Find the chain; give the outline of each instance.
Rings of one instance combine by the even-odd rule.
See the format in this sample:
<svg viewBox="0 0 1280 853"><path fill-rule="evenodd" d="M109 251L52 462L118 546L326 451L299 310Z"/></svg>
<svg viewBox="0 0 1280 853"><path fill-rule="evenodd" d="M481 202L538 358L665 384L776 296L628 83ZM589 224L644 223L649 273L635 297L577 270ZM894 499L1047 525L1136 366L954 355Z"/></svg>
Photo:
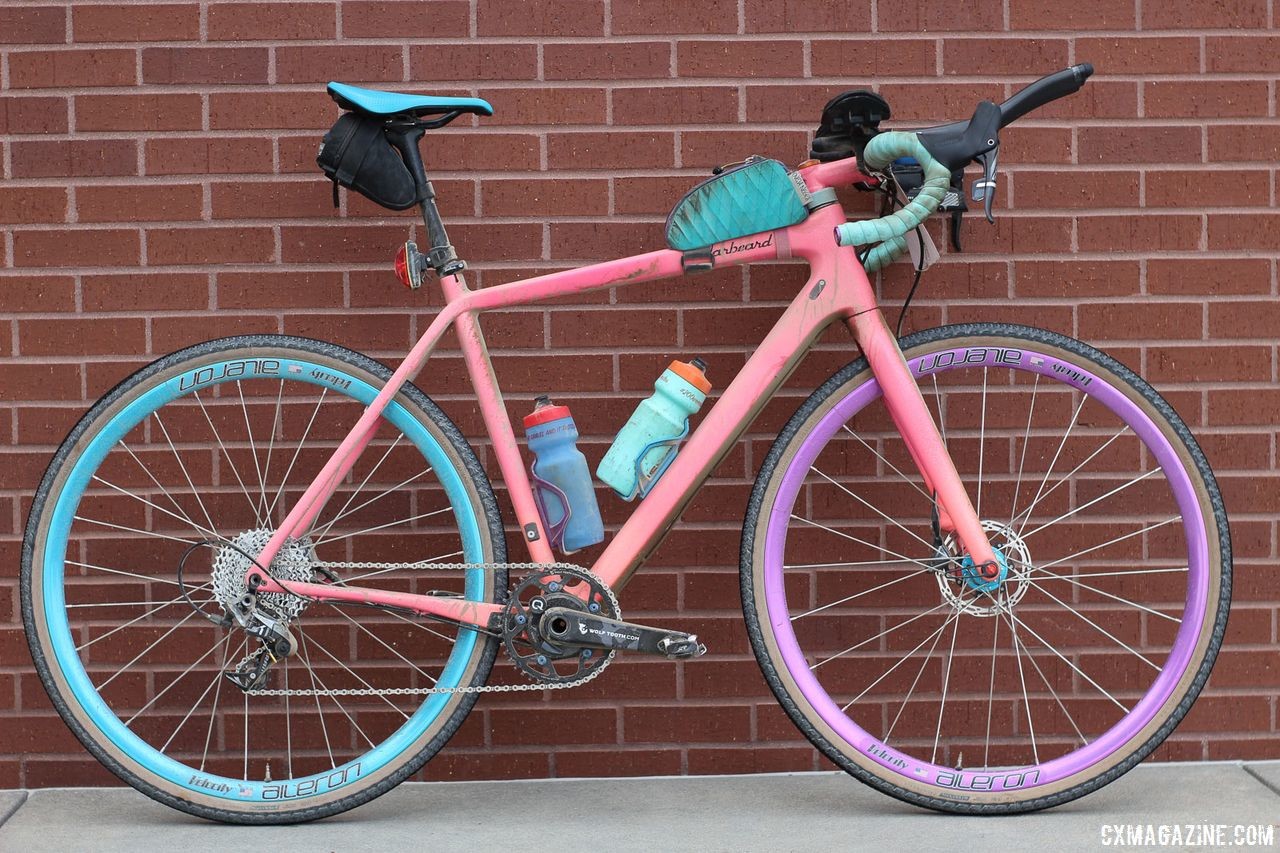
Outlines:
<svg viewBox="0 0 1280 853"><path fill-rule="evenodd" d="M568 689L592 681L606 669L611 661L611 655L579 680L565 683L529 683L451 687L425 687L345 689L320 690L316 689L266 689L246 691L248 695L265 697L276 696L305 697L332 696L399 696L445 694L498 693L523 691ZM353 562L312 562L314 568L330 571L352 571L408 569L455 571L481 570L491 574L503 568L509 571L553 571L558 568L570 568L585 571L571 564L509 563L407 563ZM241 662L241 666L253 659L256 653L252 653Z"/></svg>

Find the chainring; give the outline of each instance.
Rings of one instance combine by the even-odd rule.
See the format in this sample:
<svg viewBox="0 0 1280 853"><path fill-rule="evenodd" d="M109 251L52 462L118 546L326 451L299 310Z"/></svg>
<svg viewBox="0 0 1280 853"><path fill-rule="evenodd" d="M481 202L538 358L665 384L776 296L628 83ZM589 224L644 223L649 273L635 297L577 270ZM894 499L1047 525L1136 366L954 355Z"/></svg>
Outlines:
<svg viewBox="0 0 1280 853"><path fill-rule="evenodd" d="M568 608L616 619L622 618L616 597L605 582L588 570L563 564L558 564L526 576L512 591L503 613L502 634L505 649L517 668L535 681L550 685L576 682L601 669L613 658L615 652L573 647L551 641L542 635L538 628L542 614L552 607ZM585 585L585 590L566 591L581 585Z"/></svg>

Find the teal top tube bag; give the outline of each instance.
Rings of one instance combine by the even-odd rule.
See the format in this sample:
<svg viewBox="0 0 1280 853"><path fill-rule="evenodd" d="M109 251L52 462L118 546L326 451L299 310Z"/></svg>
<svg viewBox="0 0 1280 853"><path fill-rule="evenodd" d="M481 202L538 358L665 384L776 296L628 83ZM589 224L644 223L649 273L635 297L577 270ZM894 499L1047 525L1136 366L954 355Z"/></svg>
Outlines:
<svg viewBox="0 0 1280 853"><path fill-rule="evenodd" d="M682 251L704 248L718 242L795 225L807 218L807 193L798 177L790 174L780 161L754 156L693 187L672 210L666 222L666 240L671 249Z"/></svg>

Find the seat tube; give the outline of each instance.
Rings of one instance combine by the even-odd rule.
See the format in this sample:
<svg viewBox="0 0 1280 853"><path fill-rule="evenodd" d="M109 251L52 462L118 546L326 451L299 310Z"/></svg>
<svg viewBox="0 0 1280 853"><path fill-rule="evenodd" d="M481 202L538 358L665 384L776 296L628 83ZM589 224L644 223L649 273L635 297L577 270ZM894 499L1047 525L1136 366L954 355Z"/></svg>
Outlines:
<svg viewBox="0 0 1280 853"><path fill-rule="evenodd" d="M989 541L916 381L881 312L874 310L857 314L847 320L881 388L886 405L926 483L936 492L938 500L962 544L978 565L994 563L995 558Z"/></svg>
<svg viewBox="0 0 1280 853"><path fill-rule="evenodd" d="M534 562L551 563L555 561L540 515L534 502L532 491L517 441L511 425L478 319L474 313L463 311L455 319L455 328L480 411L493 444L495 454L521 529L521 535ZM440 281L446 300L453 301L468 291L461 274L441 277Z"/></svg>

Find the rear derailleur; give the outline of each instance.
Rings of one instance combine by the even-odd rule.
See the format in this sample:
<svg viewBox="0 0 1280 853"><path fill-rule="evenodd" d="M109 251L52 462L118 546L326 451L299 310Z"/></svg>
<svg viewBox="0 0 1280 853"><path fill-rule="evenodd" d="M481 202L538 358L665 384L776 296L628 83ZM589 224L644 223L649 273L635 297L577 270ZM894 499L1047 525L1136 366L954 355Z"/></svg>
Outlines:
<svg viewBox="0 0 1280 853"><path fill-rule="evenodd" d="M254 593L245 593L239 600L231 603L228 616L250 636L260 640L258 648L245 657L235 668L224 672L224 676L243 691L248 692L261 688L267 680L269 668L278 661L296 653L298 648L298 642L288 627L287 621L275 615L260 605Z"/></svg>
<svg viewBox="0 0 1280 853"><path fill-rule="evenodd" d="M505 648L518 668L536 681L567 686L585 680L610 661L616 651L625 650L664 656L669 659L687 659L705 654L706 648L695 635L622 621L616 597L604 582L586 569L560 564L527 576L513 591L502 617L502 632Z"/></svg>

